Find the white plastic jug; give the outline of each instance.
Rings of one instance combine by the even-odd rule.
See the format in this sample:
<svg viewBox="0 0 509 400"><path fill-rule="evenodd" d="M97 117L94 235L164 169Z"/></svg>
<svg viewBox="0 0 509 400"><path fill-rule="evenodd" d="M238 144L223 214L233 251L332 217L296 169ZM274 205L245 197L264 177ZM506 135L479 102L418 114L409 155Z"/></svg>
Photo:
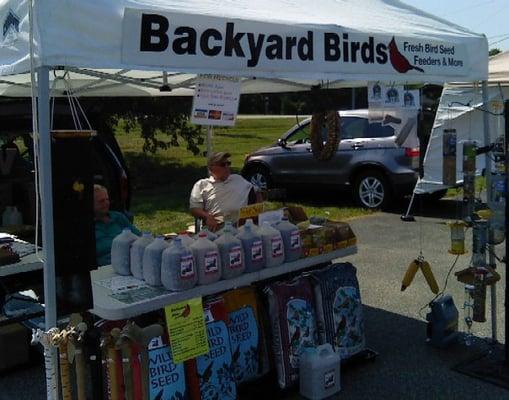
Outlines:
<svg viewBox="0 0 509 400"><path fill-rule="evenodd" d="M22 216L21 214L15 206L7 206L3 213L2 214L2 225L5 226L21 225L23 221L22 220Z"/></svg>
<svg viewBox="0 0 509 400"><path fill-rule="evenodd" d="M218 236L217 234L209 230L207 226L203 226L200 232L204 232L207 234L207 238L211 241L214 241ZM198 240L198 237L199 233L194 236L195 241L197 238Z"/></svg>
<svg viewBox="0 0 509 400"><path fill-rule="evenodd" d="M244 272L245 268L244 253L242 242L230 232L231 225L227 224L223 230L223 234L214 242L218 247L220 253L222 264L222 279L230 279L240 275Z"/></svg>
<svg viewBox="0 0 509 400"><path fill-rule="evenodd" d="M265 264L267 268L277 266L283 263L285 258L284 249L284 245L282 239L281 233L276 229L271 226L269 222L265 221L263 225L259 232L262 238L263 246L263 250L266 262Z"/></svg>
<svg viewBox="0 0 509 400"><path fill-rule="evenodd" d="M228 228L231 234L232 234L235 236L238 232L238 231L233 225L231 221L226 221L223 228L218 231L217 232L217 237L219 237L223 235L226 228Z"/></svg>
<svg viewBox="0 0 509 400"><path fill-rule="evenodd" d="M153 242L146 247L144 252L143 259L143 278L148 285L157 286L161 286L161 267L162 253L168 246L164 239L164 236L157 236Z"/></svg>
<svg viewBox="0 0 509 400"><path fill-rule="evenodd" d="M114 238L112 242L111 253L111 264L116 274L123 275L131 275L130 264L130 248L134 241L138 239L138 236L131 232L130 228L124 228L122 232Z"/></svg>
<svg viewBox="0 0 509 400"><path fill-rule="evenodd" d="M245 266L245 272L252 272L261 270L265 265L265 260L263 252L263 244L261 235L258 233L258 229L255 230L255 226L252 220L248 219L243 227L239 231L237 237L242 243L244 252Z"/></svg>
<svg viewBox="0 0 509 400"><path fill-rule="evenodd" d="M207 234L204 232L200 232L198 238L190 247L195 261L198 274L198 284L203 285L217 282L221 277L221 259L217 245L213 242L207 239Z"/></svg>
<svg viewBox="0 0 509 400"><path fill-rule="evenodd" d="M284 245L285 257L285 262L290 262L298 260L301 256L301 240L299 228L295 225L289 222L288 217L283 217L279 223L275 225L275 228L281 232L282 237Z"/></svg>
<svg viewBox="0 0 509 400"><path fill-rule="evenodd" d="M130 252L130 266L131 272L134 277L138 279L143 279L143 256L145 249L154 239L150 232L143 232L142 236L133 242Z"/></svg>
<svg viewBox="0 0 509 400"><path fill-rule="evenodd" d="M340 358L339 354L335 353L330 344L326 343L315 348L306 348L300 356L299 372L300 378L300 394L304 397L313 400L320 400L332 396L340 391Z"/></svg>
<svg viewBox="0 0 509 400"><path fill-rule="evenodd" d="M182 244L186 247L190 247L195 241L188 232L184 231L179 233L178 237L182 240Z"/></svg>
<svg viewBox="0 0 509 400"><path fill-rule="evenodd" d="M180 291L190 289L196 285L198 277L192 252L182 244L182 240L178 237L173 240L173 245L164 250L162 254L161 269L161 282L166 289L173 291Z"/></svg>
<svg viewBox="0 0 509 400"><path fill-rule="evenodd" d="M246 227L250 227L250 230L253 232L257 234L259 234L260 228L255 224L254 223L252 219L246 219L245 224L239 227L237 235L244 232L246 228Z"/></svg>

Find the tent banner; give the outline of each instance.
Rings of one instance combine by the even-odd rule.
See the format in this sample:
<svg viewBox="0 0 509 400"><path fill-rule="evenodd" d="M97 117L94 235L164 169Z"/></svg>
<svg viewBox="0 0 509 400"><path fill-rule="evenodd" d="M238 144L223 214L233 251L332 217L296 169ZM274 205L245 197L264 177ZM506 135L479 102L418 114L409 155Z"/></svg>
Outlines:
<svg viewBox="0 0 509 400"><path fill-rule="evenodd" d="M405 37L365 33L333 25L293 25L200 15L176 13L167 11L126 8L123 17L122 46L122 62L126 64L153 67L184 69L205 65L210 69L227 73L234 71L270 72L311 73L315 71L327 74L403 75L410 78L424 81L430 76L468 76L471 68L466 45L454 42L430 40L411 36Z"/></svg>

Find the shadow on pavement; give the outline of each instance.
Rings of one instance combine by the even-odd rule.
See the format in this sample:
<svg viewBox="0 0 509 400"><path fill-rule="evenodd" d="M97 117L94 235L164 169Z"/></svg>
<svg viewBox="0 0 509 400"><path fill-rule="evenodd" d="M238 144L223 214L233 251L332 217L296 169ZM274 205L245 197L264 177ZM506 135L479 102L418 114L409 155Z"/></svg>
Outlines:
<svg viewBox="0 0 509 400"><path fill-rule="evenodd" d="M438 201L425 201L417 196L415 198L409 214L415 217L423 217L447 219L461 219L462 215L462 202L455 199L442 199ZM394 214L405 215L410 201L410 196L396 203L395 206L385 211Z"/></svg>
<svg viewBox="0 0 509 400"><path fill-rule="evenodd" d="M367 347L380 353L376 359L342 367L341 376L341 391L336 398L363 399L477 399L481 390L484 398L491 399L509 398L509 392L498 387L456 372L451 369L460 362L487 349L487 345L480 341L475 346L467 347L460 343L456 343L445 349L435 348L425 342L426 334L426 322L364 305ZM297 387L282 392L278 387L274 375L242 389L240 399L300 399Z"/></svg>

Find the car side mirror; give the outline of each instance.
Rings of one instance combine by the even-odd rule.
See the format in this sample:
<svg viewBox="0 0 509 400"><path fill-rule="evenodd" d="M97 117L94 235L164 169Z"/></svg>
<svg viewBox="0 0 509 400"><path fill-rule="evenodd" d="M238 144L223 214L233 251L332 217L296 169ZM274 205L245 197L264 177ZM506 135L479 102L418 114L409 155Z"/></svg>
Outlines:
<svg viewBox="0 0 509 400"><path fill-rule="evenodd" d="M282 138L279 138L278 141L278 145L282 147L283 148L287 149L288 148L286 139Z"/></svg>

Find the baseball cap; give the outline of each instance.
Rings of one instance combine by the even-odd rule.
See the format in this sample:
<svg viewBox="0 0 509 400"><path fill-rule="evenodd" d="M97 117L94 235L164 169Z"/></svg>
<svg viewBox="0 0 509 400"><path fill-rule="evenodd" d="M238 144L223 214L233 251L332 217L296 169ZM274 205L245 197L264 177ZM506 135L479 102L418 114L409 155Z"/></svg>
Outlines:
<svg viewBox="0 0 509 400"><path fill-rule="evenodd" d="M228 158L231 157L231 154L227 152L215 152L209 157L208 158L207 165L209 166L216 165L222 162Z"/></svg>

